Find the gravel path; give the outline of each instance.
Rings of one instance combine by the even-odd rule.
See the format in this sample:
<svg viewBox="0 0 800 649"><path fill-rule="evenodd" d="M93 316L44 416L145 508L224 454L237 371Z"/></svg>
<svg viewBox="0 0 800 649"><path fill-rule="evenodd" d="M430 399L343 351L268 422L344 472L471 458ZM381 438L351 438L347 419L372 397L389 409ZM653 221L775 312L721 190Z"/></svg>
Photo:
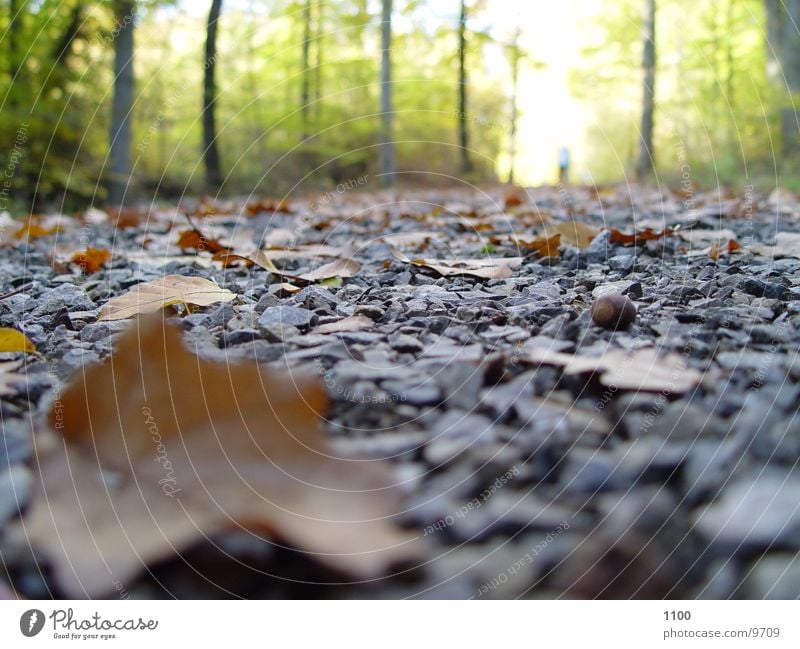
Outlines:
<svg viewBox="0 0 800 649"><path fill-rule="evenodd" d="M48 409L59 386L83 366L106 357L126 322L95 322L101 305L138 283L170 273L210 278L239 296L234 302L177 315L187 342L209 358L253 358L268 366L320 372L333 401L326 428L337 451L390 461L406 493L399 521L430 541L428 561L377 582L353 585L297 553L244 533L220 535L109 595L126 597L535 598L574 597L797 598L800 594L800 440L798 343L800 338L800 233L800 203L787 194L689 195L651 189L540 189L518 195L462 190L372 194L337 192L290 202L288 213L251 205L251 216L236 202L215 205L216 214L193 202L156 210L136 227L117 228L97 211L80 222L63 219L61 232L5 246L0 263L0 292L24 291L0 298L0 326L21 328L39 350L25 357L26 382L0 402L0 554L6 582L26 597L59 596L23 541L19 521L34 479L30 422ZM205 252L179 251L176 232L187 228L182 211L192 212L196 228L239 249L261 244L346 246L361 267L353 277L313 284L291 294L279 285L287 280L258 267L222 267ZM637 350L650 347L675 354L702 378L695 388L639 391L603 384L597 374L568 373L556 364L533 362L531 349L595 356L609 349ZM594 227L677 232L631 245L613 243L605 229L583 249L561 244L561 256L544 258L516 245L513 237L550 236L571 217ZM524 257L508 278L449 277L402 260L402 255L443 260ZM620 332L593 325L588 306L603 290L627 295L639 310L634 324ZM88 244L114 252L104 269L89 275L63 261ZM295 275L329 261L299 258L281 264ZM344 332L324 325L359 316ZM0 361L21 359L24 355L5 353ZM731 238L742 248L727 252Z"/></svg>

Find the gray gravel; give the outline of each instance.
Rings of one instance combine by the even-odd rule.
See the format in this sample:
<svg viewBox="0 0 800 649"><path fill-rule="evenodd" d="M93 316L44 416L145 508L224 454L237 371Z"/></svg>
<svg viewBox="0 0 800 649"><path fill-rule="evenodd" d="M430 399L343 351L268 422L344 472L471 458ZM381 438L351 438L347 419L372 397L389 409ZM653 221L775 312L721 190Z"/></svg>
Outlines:
<svg viewBox="0 0 800 649"><path fill-rule="evenodd" d="M800 231L800 221L772 213L764 195L746 220L733 211L719 219L720 206L687 212L677 200L664 205L653 191L632 197L637 218L702 234L733 229L744 249L715 259L676 235L631 246L615 244L604 231L584 250L564 247L560 258L540 259L530 254L509 279L448 277L396 260L385 242L384 213L391 215L392 233L426 231L433 238L425 251L409 248L409 257L469 257L526 255L507 240L463 225L502 211L502 192L464 196L444 191L357 199L386 206L328 229L310 226L332 217L313 214L298 243L358 244L354 257L363 267L354 277L288 294L276 286L285 280L258 268L223 268L186 256L161 265L128 259L124 252L140 250L145 228L116 231L109 225L92 225L93 244L113 248L115 257L105 269L88 276L49 265L53 241L46 238L4 251L0 272L3 293L30 282L26 291L0 300L0 325L24 330L40 352L25 359L25 384L0 402L0 563L10 584L28 597L56 595L20 543L18 526L34 477L29 421L47 410L62 383L85 365L107 358L124 323L96 323L97 310L108 298L166 272L207 277L238 295L236 302L177 315L189 343L210 358L249 358L271 367L319 371L333 400L326 431L338 452L390 461L407 498L397 520L428 538L428 566L369 584L349 584L301 554L252 536L232 534L199 544L181 560L168 561L125 589L134 597L297 597L420 598L683 597L794 598L799 597L800 507L800 361L800 253L774 258L747 248L772 242L775 230ZM524 351L539 348L593 356L610 347L630 350L649 346L679 355L706 378L687 394L611 391L590 375L571 375L554 366L526 363ZM599 202L579 187L569 203L585 222L632 231L632 207L623 200ZM608 331L594 325L587 311L593 298L611 290L631 297L639 317L626 331ZM295 227L304 212L299 202L294 214L263 214L246 222L258 244L260 234ZM569 218L558 191L543 189L530 192L527 211L552 213L553 223ZM354 315L369 318L372 327L321 334L315 328ZM468 199L477 216L458 216L446 205ZM287 266L298 274L324 261L292 260ZM524 210L496 233L521 228ZM354 213L345 201L337 207L344 217ZM23 360L20 354L0 354L0 360ZM78 233L60 234L59 245Z"/></svg>

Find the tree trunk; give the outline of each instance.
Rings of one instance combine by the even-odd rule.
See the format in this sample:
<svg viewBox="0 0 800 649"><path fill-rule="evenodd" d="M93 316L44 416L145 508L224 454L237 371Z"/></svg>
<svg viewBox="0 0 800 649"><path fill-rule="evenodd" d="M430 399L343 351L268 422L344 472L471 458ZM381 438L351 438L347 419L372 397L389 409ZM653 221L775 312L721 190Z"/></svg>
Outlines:
<svg viewBox="0 0 800 649"><path fill-rule="evenodd" d="M654 111L655 72L656 62L655 29L656 6L655 0L646 0L645 5L646 9L643 24L643 53L642 64L644 76L643 89L643 98L638 157L636 167L636 175L639 180L645 179L654 169L653 133Z"/></svg>
<svg viewBox="0 0 800 649"><path fill-rule="evenodd" d="M379 154L379 165L381 177L381 186L386 187L393 185L395 170L395 154L393 138L393 113L391 77L392 13L392 0L382 0L382 15L381 38L382 51L381 62L381 132Z"/></svg>
<svg viewBox="0 0 800 649"><path fill-rule="evenodd" d="M784 162L792 160L793 168L800 163L800 128L795 101L795 96L800 90L800 36L798 32L798 21L800 21L800 0L784 0L783 5L786 14L781 22L780 47L781 70L786 89L791 95L782 111L781 127L782 145L782 158Z"/></svg>
<svg viewBox="0 0 800 649"><path fill-rule="evenodd" d="M317 0L316 5L316 15L315 46L314 50L315 52L313 68L314 70L314 91L313 95L314 101L314 118L319 124L322 102L320 101L322 94L322 78L324 17L323 12L324 4L323 0Z"/></svg>
<svg viewBox="0 0 800 649"><path fill-rule="evenodd" d="M513 185L515 181L516 145L518 114L517 102L518 94L518 84L520 53L520 49L519 42L521 30L518 26L515 31L512 43L510 56L511 62L512 89L511 96L511 106L509 140L509 158L510 162L509 167L508 183Z"/></svg>
<svg viewBox="0 0 800 649"><path fill-rule="evenodd" d="M9 73L10 79L9 98L8 96L9 108L14 113L19 106L18 95L21 94L21 90L19 47L22 23L20 7L18 0L10 0L9 5L9 23L7 32Z"/></svg>
<svg viewBox="0 0 800 649"><path fill-rule="evenodd" d="M465 174L470 173L473 169L472 162L469 153L469 140L467 106L467 82L468 84L466 65L466 30L467 10L465 0L461 0L459 22L459 41L458 48L459 70L459 111L458 115L459 125L459 138L461 154L461 172Z"/></svg>
<svg viewBox="0 0 800 649"><path fill-rule="evenodd" d="M134 99L134 22L136 7L136 0L118 0L113 4L117 34L114 40L114 81L110 135L109 156L110 177L108 184L108 201L112 206L121 207L127 196L131 173L131 124Z"/></svg>
<svg viewBox="0 0 800 649"><path fill-rule="evenodd" d="M205 49L203 99L203 154L206 171L206 183L210 191L218 191L222 184L222 177L218 147L216 125L216 83L215 79L216 65L216 45L218 25L221 12L222 0L212 0L208 18Z"/></svg>
<svg viewBox="0 0 800 649"><path fill-rule="evenodd" d="M304 34L302 46L301 65L302 69L301 104L302 140L307 139L308 135L310 93L310 77L311 73L310 66L311 17L311 12L312 0L306 0L303 11L304 30Z"/></svg>

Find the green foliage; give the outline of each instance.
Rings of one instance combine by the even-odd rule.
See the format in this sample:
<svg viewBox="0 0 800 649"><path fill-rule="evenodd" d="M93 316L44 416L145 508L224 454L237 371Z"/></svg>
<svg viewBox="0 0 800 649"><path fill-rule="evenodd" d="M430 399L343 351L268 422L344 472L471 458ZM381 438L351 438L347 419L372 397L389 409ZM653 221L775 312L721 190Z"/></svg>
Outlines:
<svg viewBox="0 0 800 649"><path fill-rule="evenodd" d="M656 43L657 61L655 143L657 170L662 181L677 182L688 169L694 182L705 184L748 184L769 168L775 154L774 92L769 85L765 55L765 18L763 0L662 0L657 3ZM638 0L606 0L597 17L596 41L584 50L586 65L572 74L574 92L593 107L596 119L587 134L587 142L594 165L593 174L597 180L615 180L632 169L637 151L638 123L641 101L641 14L643 3Z"/></svg>

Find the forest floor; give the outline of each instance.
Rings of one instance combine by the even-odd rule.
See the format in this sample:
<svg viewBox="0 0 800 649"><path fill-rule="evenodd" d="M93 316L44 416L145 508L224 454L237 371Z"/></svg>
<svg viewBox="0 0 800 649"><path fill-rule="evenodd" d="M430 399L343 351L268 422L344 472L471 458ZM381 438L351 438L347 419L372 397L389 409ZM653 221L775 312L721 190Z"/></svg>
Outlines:
<svg viewBox="0 0 800 649"><path fill-rule="evenodd" d="M119 564L126 578L95 581L83 594L114 597L537 598L571 597L708 598L800 597L800 385L800 201L786 192L729 196L646 187L520 189L425 190L379 193L337 192L286 201L186 201L178 207L34 219L25 229L6 219L0 273L0 326L22 330L37 351L5 352L0 453L0 553L7 591L30 598L76 595L100 568L36 545L45 524L26 525L33 501L74 487L43 474L55 450L31 437L48 411L59 421L62 390L88 367L113 355L118 334L132 325L124 316L152 309L131 299L131 287L171 275L206 278L229 292L190 308L191 298L163 300L187 347L211 362L256 360L265 371L317 375L330 401L323 422L326 446L338 456L369 459L389 470L396 484L390 512L395 528L418 545L413 554L397 553L399 569L366 570L315 558L325 541L291 533L278 517L238 531L200 522L196 531L155 549L132 548L142 565ZM593 323L588 307L603 292L627 295L639 311L629 328L606 329ZM80 521L80 511L59 495L51 506ZM138 527L141 512L127 514L121 495L122 526ZM347 537L337 550L358 552L362 541ZM274 542L277 537L308 548L308 554ZM194 506L184 489L184 508Z"/></svg>

